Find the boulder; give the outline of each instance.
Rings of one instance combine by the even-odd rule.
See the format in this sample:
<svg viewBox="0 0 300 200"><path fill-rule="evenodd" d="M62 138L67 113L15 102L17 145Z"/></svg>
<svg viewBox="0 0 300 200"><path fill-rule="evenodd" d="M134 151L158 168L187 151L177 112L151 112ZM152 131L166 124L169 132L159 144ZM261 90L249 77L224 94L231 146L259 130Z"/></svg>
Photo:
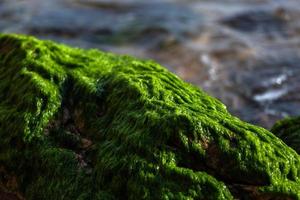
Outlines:
<svg viewBox="0 0 300 200"><path fill-rule="evenodd" d="M85 50L41 40L27 36L10 34L0 36L0 172L1 190L15 194L20 194L28 200L45 199L76 199L81 200L96 199L300 199L300 158L297 153L269 131L242 121L230 114L222 103L191 84L185 82L155 62L93 50Z"/></svg>

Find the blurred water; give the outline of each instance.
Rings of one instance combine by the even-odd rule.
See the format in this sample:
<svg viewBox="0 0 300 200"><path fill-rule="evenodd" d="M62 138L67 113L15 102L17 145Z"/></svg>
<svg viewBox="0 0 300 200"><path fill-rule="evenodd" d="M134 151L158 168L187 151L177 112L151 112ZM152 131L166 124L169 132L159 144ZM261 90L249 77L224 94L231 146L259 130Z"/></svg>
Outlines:
<svg viewBox="0 0 300 200"><path fill-rule="evenodd" d="M168 0L76 0L0 0L0 32L12 32L29 34L85 48L97 48L123 54L129 54L144 58L154 59L161 63L184 79L202 88L225 103L230 111L247 121L269 127L277 120L287 116L300 114L300 50L300 20L300 0L188 0L184 1Z"/></svg>

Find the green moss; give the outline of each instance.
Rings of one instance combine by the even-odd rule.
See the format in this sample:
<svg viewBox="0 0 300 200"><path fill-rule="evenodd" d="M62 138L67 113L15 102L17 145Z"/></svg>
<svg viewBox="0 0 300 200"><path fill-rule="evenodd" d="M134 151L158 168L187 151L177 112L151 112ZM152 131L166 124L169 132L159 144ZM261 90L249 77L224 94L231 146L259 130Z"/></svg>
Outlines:
<svg viewBox="0 0 300 200"><path fill-rule="evenodd" d="M295 150L296 150L299 155L300 151L300 117L295 117L293 118L287 118L279 121L275 123L271 130L275 135L284 141L284 142Z"/></svg>
<svg viewBox="0 0 300 200"><path fill-rule="evenodd" d="M230 115L223 104L192 85L184 82L164 68L152 61L144 61L126 56L119 56L94 50L83 50L69 47L49 41L42 41L32 37L17 35L0 35L0 164L17 176L20 190L27 199L223 199L273 197L279 196L300 199L300 156L267 130L245 123Z"/></svg>

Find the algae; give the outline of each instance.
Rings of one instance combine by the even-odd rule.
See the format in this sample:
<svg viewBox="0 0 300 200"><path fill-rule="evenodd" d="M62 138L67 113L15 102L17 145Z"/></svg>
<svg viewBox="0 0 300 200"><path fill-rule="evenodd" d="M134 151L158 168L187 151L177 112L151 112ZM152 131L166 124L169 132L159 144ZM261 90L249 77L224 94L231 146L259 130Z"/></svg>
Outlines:
<svg viewBox="0 0 300 200"><path fill-rule="evenodd" d="M300 152L300 117L291 117L284 119L277 122L275 124L271 129L271 132L284 141L287 145L291 147L299 154Z"/></svg>
<svg viewBox="0 0 300 200"><path fill-rule="evenodd" d="M27 199L172 199L270 199L274 198L289 199L300 199L300 158L298 154L270 132L262 128L246 123L231 115L223 104L196 87L185 82L155 62L135 59L129 56L114 55L96 50L84 50L26 36L10 34L0 36L0 166L6 170L0 171L0 181L4 183L5 171L17 176L17 189Z"/></svg>

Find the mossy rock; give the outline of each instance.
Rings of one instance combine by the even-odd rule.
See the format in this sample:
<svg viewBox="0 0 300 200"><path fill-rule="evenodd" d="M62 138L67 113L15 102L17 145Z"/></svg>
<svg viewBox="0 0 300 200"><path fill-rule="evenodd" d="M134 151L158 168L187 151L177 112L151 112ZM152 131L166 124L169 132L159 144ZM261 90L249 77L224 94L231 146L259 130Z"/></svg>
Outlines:
<svg viewBox="0 0 300 200"><path fill-rule="evenodd" d="M284 141L287 145L291 147L299 154L300 152L300 117L291 117L284 119L277 122L275 124L272 128L271 131L273 133L278 137Z"/></svg>
<svg viewBox="0 0 300 200"><path fill-rule="evenodd" d="M223 104L196 87L186 83L155 62L139 60L128 56L119 56L94 50L84 50L69 47L49 41L42 41L32 37L17 35L0 35L0 174L1 188L7 191L22 194L27 200L52 199L76 199L80 200L91 199L231 199L300 199L300 158L298 154L270 132L262 128L246 123L231 115Z"/></svg>

